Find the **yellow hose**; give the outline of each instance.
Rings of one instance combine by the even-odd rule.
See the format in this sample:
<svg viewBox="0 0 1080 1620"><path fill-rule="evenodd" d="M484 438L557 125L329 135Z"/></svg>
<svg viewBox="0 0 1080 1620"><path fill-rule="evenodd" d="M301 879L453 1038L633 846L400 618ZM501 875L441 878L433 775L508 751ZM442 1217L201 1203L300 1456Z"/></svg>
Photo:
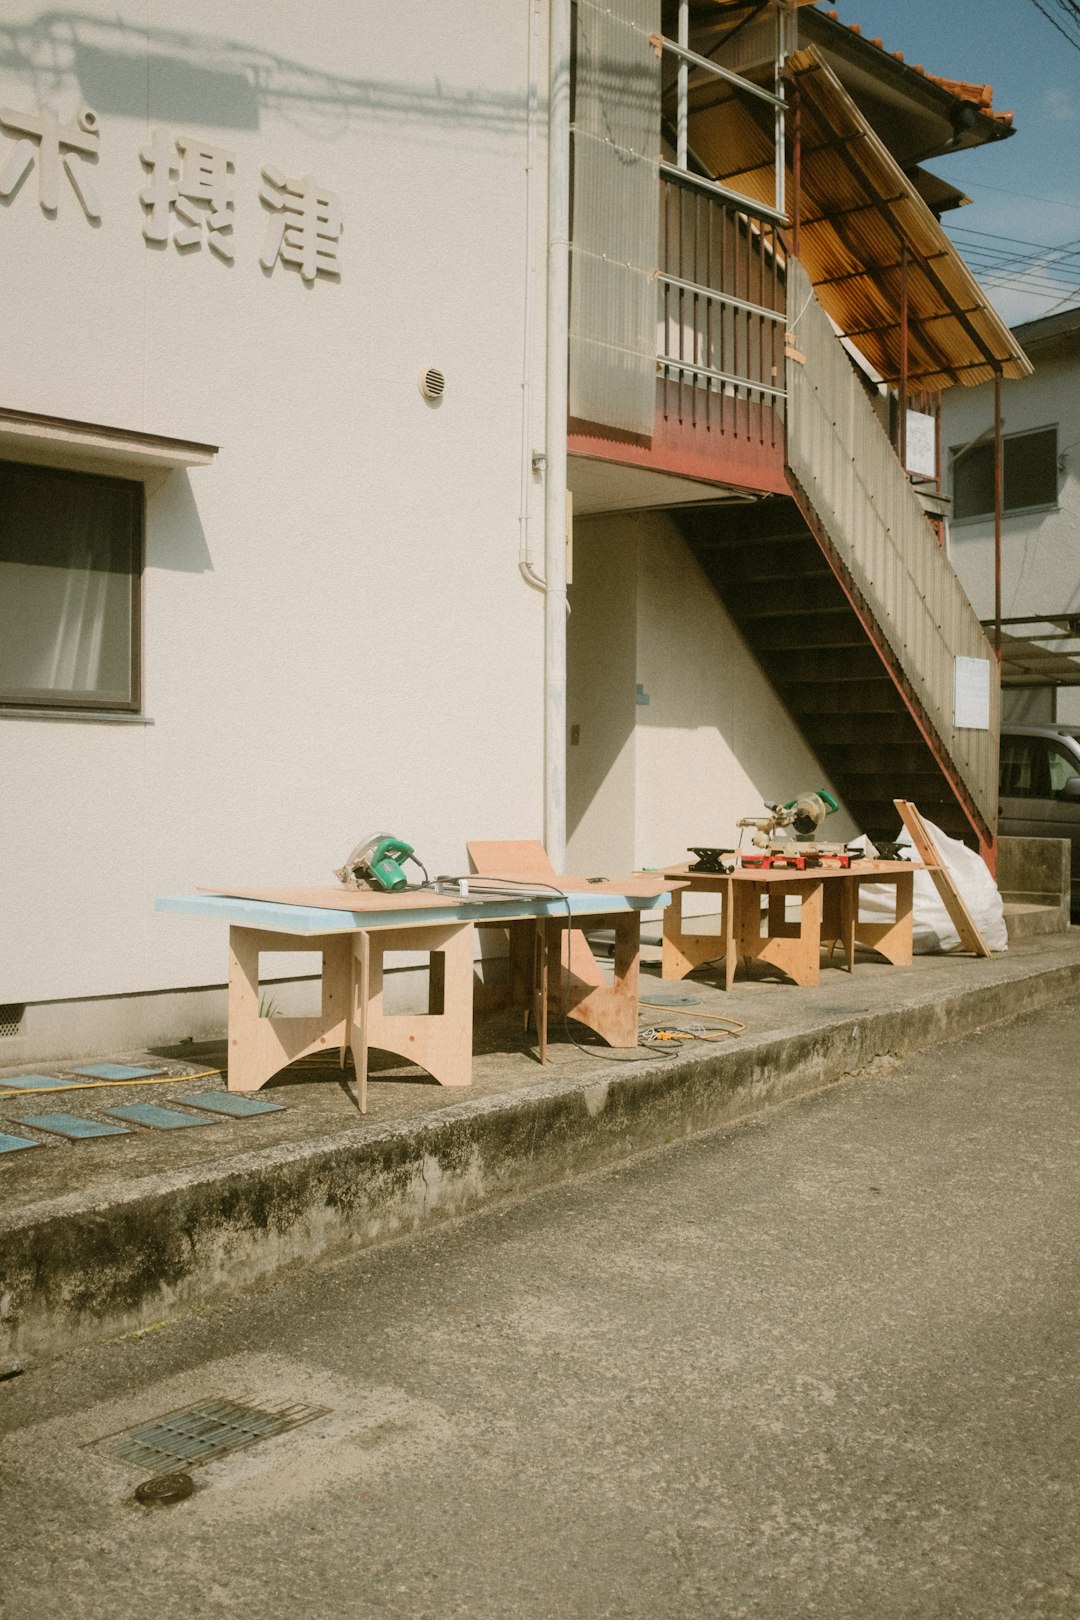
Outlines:
<svg viewBox="0 0 1080 1620"><path fill-rule="evenodd" d="M84 1089L107 1088L136 1085L176 1084L182 1081L222 1075L220 1068L191 1074L145 1077L122 1080L93 1080L59 1083L43 1087L0 1090L0 1099L9 1099L44 1094L50 1094Z"/></svg>

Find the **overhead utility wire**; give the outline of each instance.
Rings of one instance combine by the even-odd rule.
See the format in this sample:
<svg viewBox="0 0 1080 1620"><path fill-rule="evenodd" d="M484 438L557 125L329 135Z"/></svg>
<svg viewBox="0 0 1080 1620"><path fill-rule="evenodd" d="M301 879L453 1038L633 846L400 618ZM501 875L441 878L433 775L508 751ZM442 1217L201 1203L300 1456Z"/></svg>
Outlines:
<svg viewBox="0 0 1080 1620"><path fill-rule="evenodd" d="M1076 255L1053 256L1053 249L1037 253L1009 253L976 244L965 244L957 243L966 264L1005 271L1027 268L1038 271L1050 280L1074 279L1077 272Z"/></svg>
<svg viewBox="0 0 1080 1620"><path fill-rule="evenodd" d="M1080 51L1080 41L1068 32L1067 28L1057 21L1040 1L1042 0L1031 0L1032 4L1072 46Z"/></svg>
<svg viewBox="0 0 1080 1620"><path fill-rule="evenodd" d="M965 261L980 279L995 282L1022 278L1051 292L1060 291L1064 288L1076 285L1080 279L1075 269L1068 273L1056 273L1053 269L1037 261L1020 262L1014 261L1002 262L964 254Z"/></svg>

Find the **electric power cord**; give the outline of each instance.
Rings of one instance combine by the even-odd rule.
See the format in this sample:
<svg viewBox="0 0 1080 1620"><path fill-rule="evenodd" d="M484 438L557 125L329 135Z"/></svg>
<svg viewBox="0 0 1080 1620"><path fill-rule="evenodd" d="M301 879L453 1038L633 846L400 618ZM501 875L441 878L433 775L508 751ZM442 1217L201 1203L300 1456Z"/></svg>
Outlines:
<svg viewBox="0 0 1080 1620"><path fill-rule="evenodd" d="M735 1029L710 1034L706 1031L687 1030L680 1033L661 1026L651 1026L639 1031L638 1045L646 1049L639 1055L630 1056L593 1046L587 1046L577 1039L570 1026L570 1016L567 1011L563 1016L564 1031L571 1044L588 1057L598 1057L608 1061L627 1063L651 1061L657 1056L676 1057L683 1040L715 1041L733 1037L745 1029L745 1025L724 1015L700 1014L694 1016L738 1025ZM564 900L568 932L576 924L569 894L557 886L532 880L519 882L503 878L486 878L480 873L461 877L441 875L421 886L438 893L460 893L462 898L470 898L476 893L490 899L540 898L553 896ZM671 1011L650 1003L638 1003L651 1009Z"/></svg>

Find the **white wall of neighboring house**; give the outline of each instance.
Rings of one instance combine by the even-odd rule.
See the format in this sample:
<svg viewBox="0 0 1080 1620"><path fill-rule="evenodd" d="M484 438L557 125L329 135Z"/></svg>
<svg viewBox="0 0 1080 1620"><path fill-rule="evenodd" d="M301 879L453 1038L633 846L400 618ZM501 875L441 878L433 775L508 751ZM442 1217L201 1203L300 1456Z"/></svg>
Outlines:
<svg viewBox="0 0 1080 1620"><path fill-rule="evenodd" d="M600 875L632 861L635 867L661 866L693 858L686 851L696 845L733 846L739 838L738 819L763 812L764 801L787 800L803 790L832 787L669 515L661 511L584 519L575 523L574 568L568 636L568 858L571 871ZM843 808L826 822L821 836L845 840L859 831Z"/></svg>
<svg viewBox="0 0 1080 1620"><path fill-rule="evenodd" d="M0 206L0 306L5 312L0 406L219 445L213 464L156 476L147 486L143 619L145 723L25 718L2 711L0 1003L50 1003L223 983L226 939L218 926L154 912L154 898L224 881L325 881L363 833L388 829L414 843L431 870L463 870L466 838L540 837L543 799L543 600L517 569L524 502L542 555L542 486L524 470L543 441L544 145L538 129L531 199L526 179L530 19L530 0L476 0L463 14L373 0L214 4L209 0L85 0L77 27L46 38L39 6L6 0L2 31L25 46L2 56L0 107L74 120L84 103L98 115L99 157L85 161L101 210L93 224L63 171L55 214L41 210L36 170ZM158 130L231 153L234 257L144 240L146 168L139 156ZM306 281L288 264L259 265L270 213L259 197L263 167L327 186L341 195L340 275ZM446 374L445 396L427 403L416 380L428 365ZM0 170L20 137L0 126ZM533 27L540 72L547 70L542 27ZM67 1027L76 1040L81 1012L69 1008Z"/></svg>
<svg viewBox="0 0 1080 1620"><path fill-rule="evenodd" d="M1001 392L1004 436L1056 425L1058 436L1058 486L1056 507L1002 516L1002 619L1080 613L1080 343L1073 343L1052 349L1036 346L1030 351L1035 373L1023 382L1003 382ZM951 561L980 619L990 620L994 613L994 525L992 516L950 521L948 549ZM975 388L953 388L942 397L942 443L947 465L949 451L993 430L994 396L991 384ZM1064 687L1057 694L1057 716L1062 720L1080 719L1080 693Z"/></svg>

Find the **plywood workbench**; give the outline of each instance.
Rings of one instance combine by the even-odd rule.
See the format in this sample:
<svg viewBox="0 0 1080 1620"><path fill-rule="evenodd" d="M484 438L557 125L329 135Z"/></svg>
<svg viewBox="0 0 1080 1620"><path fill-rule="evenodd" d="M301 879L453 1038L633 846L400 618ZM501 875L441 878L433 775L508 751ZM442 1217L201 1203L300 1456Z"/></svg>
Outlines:
<svg viewBox="0 0 1080 1620"><path fill-rule="evenodd" d="M825 865L800 871L787 868L764 870L739 867L727 874L695 872L686 864L668 867L658 874L674 884L671 904L664 912L662 977L677 980L708 962L723 963L725 989L730 989L738 960L756 960L774 965L799 985L818 985L822 942L840 942L848 971L853 969L856 943L869 947L898 967L912 962L913 864L905 861L857 860L847 869ZM716 894L720 904L720 933L696 933L683 915L683 894ZM866 883L887 885L895 891L895 917L868 923L859 919L859 889ZM793 896L800 902L798 920L788 920L787 899Z"/></svg>
<svg viewBox="0 0 1080 1620"><path fill-rule="evenodd" d="M362 1111L366 1109L367 1055L372 1046L422 1066L442 1085L465 1086L471 1082L475 927L497 925L510 935L510 999L536 1022L540 1061L546 1061L548 1009L562 1010L616 1046L637 1045L640 913L668 906L671 886L662 877L598 879L545 875L549 893L533 887L520 875L485 874L470 881L468 896L412 891L396 894L334 887L220 887L157 900L156 909L221 920L230 926L228 1089L252 1092L297 1058L322 1050L353 1053ZM309 1017L264 1016L259 1007L259 958L268 952L318 952L323 966L320 1013ZM383 997L385 956L390 952L418 952L429 957L429 1003L427 1013L388 1014ZM563 934L581 923L615 930L616 945L613 983L562 964ZM502 882L511 892L484 895Z"/></svg>

